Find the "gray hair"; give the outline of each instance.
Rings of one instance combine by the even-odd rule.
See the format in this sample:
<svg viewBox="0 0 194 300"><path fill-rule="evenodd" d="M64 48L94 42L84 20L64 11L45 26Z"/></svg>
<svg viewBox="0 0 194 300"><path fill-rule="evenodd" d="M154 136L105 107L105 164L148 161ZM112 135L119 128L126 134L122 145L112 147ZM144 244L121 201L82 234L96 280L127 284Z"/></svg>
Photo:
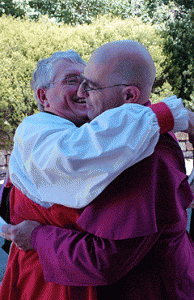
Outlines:
<svg viewBox="0 0 194 300"><path fill-rule="evenodd" d="M35 98L38 103L38 107L40 111L44 111L44 108L39 99L37 93L37 91L40 87L49 88L53 81L54 80L55 72L54 64L58 61L62 59L64 59L73 63L78 64L86 65L86 63L77 52L71 49L70 50L64 51L60 51L56 52L51 56L49 58L38 61L37 65L34 72L32 76L33 78L31 84L31 86L34 91Z"/></svg>

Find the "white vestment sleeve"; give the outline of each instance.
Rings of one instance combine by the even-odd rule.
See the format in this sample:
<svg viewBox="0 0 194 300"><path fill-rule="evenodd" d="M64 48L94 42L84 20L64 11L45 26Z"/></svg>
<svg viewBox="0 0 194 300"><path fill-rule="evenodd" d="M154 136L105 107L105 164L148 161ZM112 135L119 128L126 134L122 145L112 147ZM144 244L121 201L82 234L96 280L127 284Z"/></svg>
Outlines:
<svg viewBox="0 0 194 300"><path fill-rule="evenodd" d="M75 208L81 208L87 205L100 194L107 185L112 181L124 170L153 153L156 144L159 138L159 127L157 119L151 108L142 106L137 104L126 104L120 107L108 110L89 123L85 124L79 128L69 121L57 116L42 112L26 118L19 126L16 132L14 140L14 147L9 163L11 181L17 187L27 196L32 200L46 207L56 203ZM174 114L178 106L184 108L181 100L175 97L169 106L173 106L172 113ZM187 120L183 129L187 128L188 124L187 112L184 116Z"/></svg>
<svg viewBox="0 0 194 300"><path fill-rule="evenodd" d="M183 131L184 130L188 128L188 115L187 111L184 106L180 98L178 100L176 96L172 96L161 100L166 104L167 104L171 111L173 115L174 119L174 127L172 131L175 132Z"/></svg>

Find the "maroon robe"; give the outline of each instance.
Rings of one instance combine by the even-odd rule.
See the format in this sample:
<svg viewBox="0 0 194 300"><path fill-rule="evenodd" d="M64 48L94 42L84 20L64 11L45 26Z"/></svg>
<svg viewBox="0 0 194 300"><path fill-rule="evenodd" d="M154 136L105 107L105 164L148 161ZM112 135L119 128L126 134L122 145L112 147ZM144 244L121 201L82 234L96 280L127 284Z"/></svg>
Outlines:
<svg viewBox="0 0 194 300"><path fill-rule="evenodd" d="M122 173L89 205L85 208L76 223L87 232L81 232L76 230L64 229L51 226L39 226L32 232L32 245L38 253L43 270L45 281L72 286L97 286L98 300L107 299L107 293L110 299L136 299L173 300L177 299L188 300L194 299L194 245L186 231L187 221L187 214L186 210L193 199L193 195L187 180L182 152L176 141L168 134L161 136L154 153L150 156Z"/></svg>

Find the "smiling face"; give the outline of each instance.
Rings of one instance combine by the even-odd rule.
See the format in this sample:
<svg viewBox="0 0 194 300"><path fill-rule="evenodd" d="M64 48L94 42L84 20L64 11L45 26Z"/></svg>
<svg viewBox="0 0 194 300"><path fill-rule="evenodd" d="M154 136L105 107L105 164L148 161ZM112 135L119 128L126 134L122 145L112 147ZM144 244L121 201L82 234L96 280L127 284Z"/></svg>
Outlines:
<svg viewBox="0 0 194 300"><path fill-rule="evenodd" d="M67 119L71 121L76 125L80 125L84 123L88 120L87 115L87 110L84 97L78 97L77 92L81 81L79 77L84 71L84 65L80 64L75 64L71 62L64 59L62 59L55 63L55 74L53 82L49 88L39 88L38 93L39 98L44 107L44 111L50 112L56 115Z"/></svg>
<svg viewBox="0 0 194 300"><path fill-rule="evenodd" d="M120 106L124 104L124 100L122 96L122 87L125 87L120 85L119 86L120 82L116 79L112 75L111 66L109 66L90 60L84 71L84 80L79 89L78 94L81 97L85 97L88 111L88 116L91 121L100 114L106 110Z"/></svg>

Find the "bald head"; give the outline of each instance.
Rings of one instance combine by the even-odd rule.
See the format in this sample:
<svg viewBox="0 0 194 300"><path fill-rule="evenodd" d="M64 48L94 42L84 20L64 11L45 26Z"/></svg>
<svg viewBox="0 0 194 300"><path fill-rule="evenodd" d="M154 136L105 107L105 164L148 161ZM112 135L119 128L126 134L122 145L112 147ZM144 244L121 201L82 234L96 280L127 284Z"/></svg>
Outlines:
<svg viewBox="0 0 194 300"><path fill-rule="evenodd" d="M102 76L106 75L107 84L109 85L121 83L124 83L136 86L140 91L140 98L138 102L142 104L148 101L149 99L156 72L154 63L150 54L146 47L139 43L135 41L127 40L122 41L117 41L108 43L102 46L95 51L92 55L89 62L95 63L96 66L98 66L98 75Z"/></svg>

